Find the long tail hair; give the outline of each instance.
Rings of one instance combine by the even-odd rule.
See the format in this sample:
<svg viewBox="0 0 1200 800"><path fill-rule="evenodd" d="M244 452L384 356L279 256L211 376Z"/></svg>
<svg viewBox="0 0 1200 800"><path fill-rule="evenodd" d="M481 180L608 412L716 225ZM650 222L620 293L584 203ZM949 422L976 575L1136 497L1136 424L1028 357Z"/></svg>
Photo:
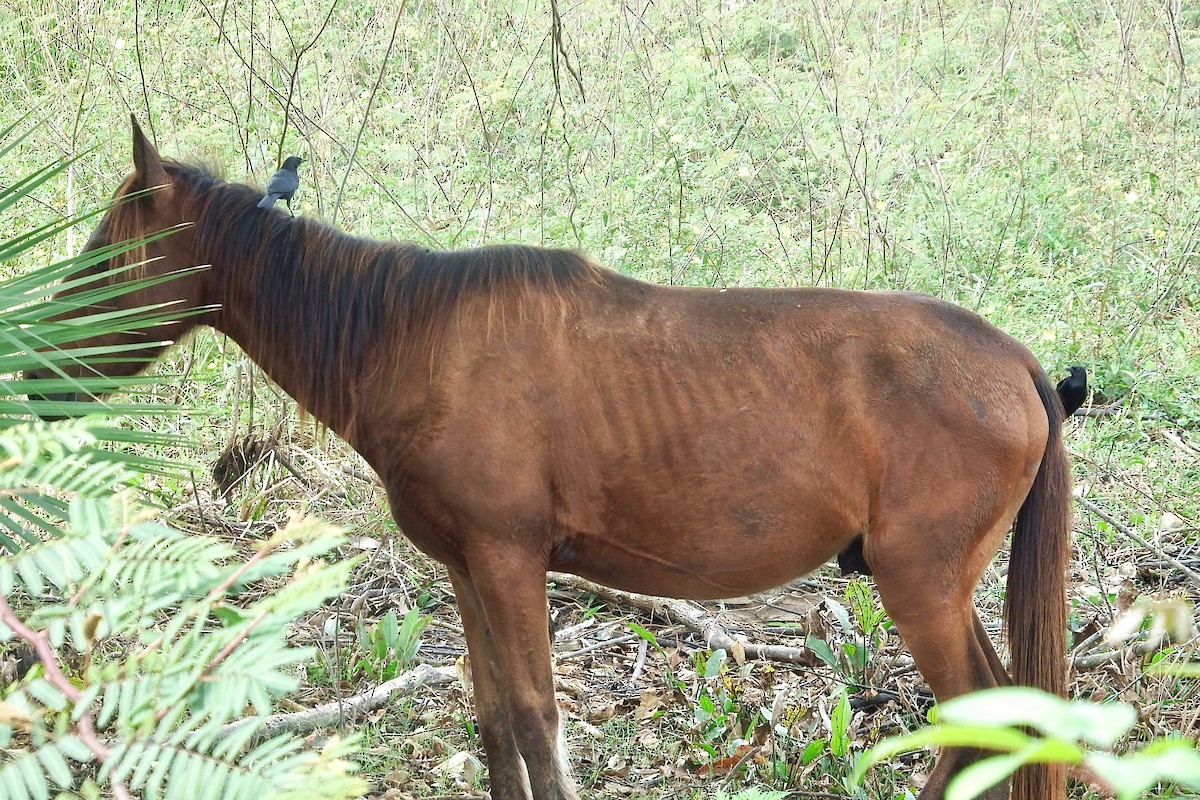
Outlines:
<svg viewBox="0 0 1200 800"><path fill-rule="evenodd" d="M1049 422L1049 436L1040 468L1016 519L1009 567L1006 606L1007 630L1012 657L1014 683L1032 686L1062 697L1065 692L1066 666L1066 572L1069 560L1072 517L1070 472L1061 430L1065 415L1061 399L1040 369L1033 378ZM1021 768L1013 780L1012 800L1066 800L1064 765L1038 764Z"/></svg>

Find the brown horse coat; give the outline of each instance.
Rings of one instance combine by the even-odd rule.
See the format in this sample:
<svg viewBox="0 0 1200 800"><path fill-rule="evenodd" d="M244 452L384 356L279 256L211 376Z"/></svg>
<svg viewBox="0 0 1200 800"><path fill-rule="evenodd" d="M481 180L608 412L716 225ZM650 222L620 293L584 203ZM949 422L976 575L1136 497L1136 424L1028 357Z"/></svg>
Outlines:
<svg viewBox="0 0 1200 800"><path fill-rule="evenodd" d="M89 247L183 223L187 227L144 248L154 273L209 263L210 269L150 289L132 303L172 300L213 310L175 325L171 337L200 322L228 333L283 388L363 455L380 474L400 528L419 548L446 564L459 601L475 673L475 699L495 800L565 800L576 796L560 752L544 597L546 570L568 571L621 589L686 598L720 598L769 588L815 568L848 547L860 547L888 610L938 700L1011 681L973 610L972 589L1016 520L1008 597L1014 680L1062 693L1064 663L1064 577L1070 521L1069 476L1059 430L1064 408L1028 349L971 312L920 294L822 289L703 289L652 286L599 267L574 252L511 246L445 253L351 237L320 223L254 208L260 193L160 157L134 124L135 173L117 193L124 199L100 224ZM1064 798L1062 770L1043 766L1023 770L1013 788L1017 800ZM948 778L981 753L948 750L919 797L942 798Z"/></svg>

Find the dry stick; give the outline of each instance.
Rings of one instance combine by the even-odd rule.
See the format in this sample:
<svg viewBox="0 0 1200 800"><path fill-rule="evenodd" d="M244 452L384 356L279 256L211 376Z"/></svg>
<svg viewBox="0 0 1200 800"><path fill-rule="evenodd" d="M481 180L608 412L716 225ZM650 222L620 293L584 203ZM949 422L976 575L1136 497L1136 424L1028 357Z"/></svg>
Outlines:
<svg viewBox="0 0 1200 800"><path fill-rule="evenodd" d="M639 644L636 659L631 674L630 679L631 683L638 681L644 668L645 663L648 652L648 640L642 639Z"/></svg>
<svg viewBox="0 0 1200 800"><path fill-rule="evenodd" d="M1076 409L1071 416L1086 417L1101 417L1112 416L1125 412L1124 407L1115 405L1107 405L1103 406L1095 406Z"/></svg>
<svg viewBox="0 0 1200 800"><path fill-rule="evenodd" d="M394 46L399 25L406 6L406 0L402 0L395 19L389 43L367 101L362 117L361 123L349 156L346 170L338 189L331 215L330 224L335 226L340 208L341 200L348 177L353 168L357 154L378 89L383 79L390 56Z"/></svg>
<svg viewBox="0 0 1200 800"><path fill-rule="evenodd" d="M563 661L579 657L586 654L612 646L632 642L641 638L638 634L627 634L605 639L569 652L559 654L555 657L560 661Z"/></svg>
<svg viewBox="0 0 1200 800"><path fill-rule="evenodd" d="M143 96L146 107L147 122L150 127L152 140L157 144L157 140L146 79L143 63L141 43L140 8L140 0L135 0L135 23L134 27L135 51Z"/></svg>
<svg viewBox="0 0 1200 800"><path fill-rule="evenodd" d="M747 750L744 754L729 771L721 784L722 787L727 787L737 776L742 766L748 761L762 751L763 745L759 744Z"/></svg>
<svg viewBox="0 0 1200 800"><path fill-rule="evenodd" d="M362 481L373 484L379 487L383 486L382 482L376 475L365 472L349 464L341 464L341 472Z"/></svg>
<svg viewBox="0 0 1200 800"><path fill-rule="evenodd" d="M1110 650L1074 658L1071 663L1073 668L1077 671L1086 671L1119 660L1127 655L1145 656L1156 652L1160 649L1161 643L1152 641L1143 641L1128 647L1117 650Z"/></svg>
<svg viewBox="0 0 1200 800"><path fill-rule="evenodd" d="M271 715L261 719L249 718L230 723L221 728L221 737L227 736L245 725L257 723L261 726L255 735L261 738L269 738L286 731L301 734L318 728L332 726L367 713L385 705L396 695L410 694L419 688L427 686L443 686L458 680L458 673L455 667L434 667L427 665L420 665L397 677L365 692L299 712Z"/></svg>
<svg viewBox="0 0 1200 800"><path fill-rule="evenodd" d="M282 162L287 130L291 119L291 109L301 62L306 53L313 48L328 25L337 4L337 0L331 3L324 20L307 45L295 53L294 65L290 75L288 92L284 107L285 118L283 128L280 134L277 155L277 163ZM291 33L285 22L283 28L291 41ZM294 40L292 49L295 49Z"/></svg>
<svg viewBox="0 0 1200 800"><path fill-rule="evenodd" d="M1115 519L1096 504L1084 497L1075 498L1079 504L1108 523L1115 529L1142 547L1151 552L1177 569L1196 585L1200 586L1200 574L1158 547L1147 541L1127 526Z"/></svg>
<svg viewBox="0 0 1200 800"><path fill-rule="evenodd" d="M567 586L675 620L704 637L706 647L728 651L740 648L747 657L807 665L816 664L816 659L806 647L793 647L778 645L758 645L734 639L703 609L694 603L682 600L655 597L613 589L576 576L563 573L552 572L548 575L555 583Z"/></svg>

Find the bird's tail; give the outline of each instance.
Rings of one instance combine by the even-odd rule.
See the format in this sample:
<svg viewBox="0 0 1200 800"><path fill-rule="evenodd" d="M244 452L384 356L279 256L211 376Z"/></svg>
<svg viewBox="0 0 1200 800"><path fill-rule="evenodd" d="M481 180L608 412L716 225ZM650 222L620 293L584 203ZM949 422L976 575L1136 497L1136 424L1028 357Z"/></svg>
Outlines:
<svg viewBox="0 0 1200 800"><path fill-rule="evenodd" d="M258 208L268 208L273 206L280 195L272 194L267 194L261 199L257 205Z"/></svg>

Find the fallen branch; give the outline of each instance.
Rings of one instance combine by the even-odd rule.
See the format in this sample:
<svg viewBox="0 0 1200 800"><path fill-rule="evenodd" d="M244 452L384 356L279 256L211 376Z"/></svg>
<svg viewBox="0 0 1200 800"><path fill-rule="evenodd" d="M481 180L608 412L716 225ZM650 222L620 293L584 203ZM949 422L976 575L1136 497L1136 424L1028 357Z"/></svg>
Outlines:
<svg viewBox="0 0 1200 800"><path fill-rule="evenodd" d="M341 464L341 471L345 474L364 482L373 484L378 487L383 487L382 481L375 475L359 469L349 464Z"/></svg>
<svg viewBox="0 0 1200 800"><path fill-rule="evenodd" d="M1130 657L1141 658L1158 651L1165 644L1161 642L1142 641L1120 649L1103 651L1086 655L1077 656L1072 659L1071 666L1077 671L1086 671Z"/></svg>
<svg viewBox="0 0 1200 800"><path fill-rule="evenodd" d="M1113 416L1125 411L1124 406L1112 405L1103 406L1081 407L1073 412L1072 416L1083 417L1098 417Z"/></svg>
<svg viewBox="0 0 1200 800"><path fill-rule="evenodd" d="M257 722L261 725L257 735L262 738L269 738L287 732L302 734L317 728L332 726L356 718L385 705L396 695L410 694L422 686L442 686L457 680L457 670L453 667L432 667L428 665L420 665L397 677L365 692L299 712L271 715L262 719L249 718L227 724L222 729L222 736L226 736L243 726Z"/></svg>
<svg viewBox="0 0 1200 800"><path fill-rule="evenodd" d="M792 647L780 645L762 645L750 643L730 636L703 608L689 601L649 596L610 588L573 575L562 573L550 573L550 578L557 584L566 586L667 618L683 625L702 636L707 647L714 650L721 649L734 654L736 650L751 658L777 661L811 666L821 662L805 647Z"/></svg>
<svg viewBox="0 0 1200 800"><path fill-rule="evenodd" d="M1200 587L1200 574L1190 568L1180 561L1140 536L1128 526L1120 522L1110 515L1100 507L1085 497L1080 496L1075 499L1083 507L1102 519L1119 532L1145 549L1153 553L1179 571L1194 583Z"/></svg>

